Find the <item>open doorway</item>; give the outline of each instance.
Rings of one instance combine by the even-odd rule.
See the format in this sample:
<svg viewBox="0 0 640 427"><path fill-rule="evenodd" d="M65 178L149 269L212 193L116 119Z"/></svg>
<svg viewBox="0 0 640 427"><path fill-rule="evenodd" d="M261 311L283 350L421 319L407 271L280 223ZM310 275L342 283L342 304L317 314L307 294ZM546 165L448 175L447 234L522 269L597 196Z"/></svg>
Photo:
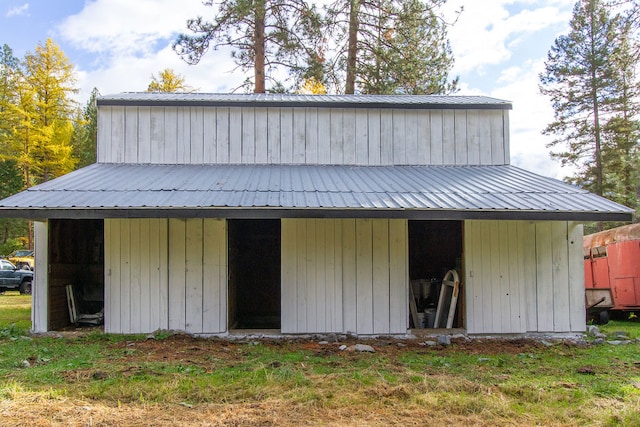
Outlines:
<svg viewBox="0 0 640 427"><path fill-rule="evenodd" d="M229 273L229 329L281 329L281 227L280 220L228 220Z"/></svg>
<svg viewBox="0 0 640 427"><path fill-rule="evenodd" d="M102 312L104 305L104 221L100 219L75 220L67 219L50 219L49 224L48 277L48 296L49 330L59 330L72 324L69 305L70 293L73 293L76 314L93 314Z"/></svg>
<svg viewBox="0 0 640 427"><path fill-rule="evenodd" d="M442 280L449 270L455 269L462 280L462 235L463 223L459 221L440 221L412 220L408 222L409 240L409 270L411 282L411 288L410 293L413 297L416 306L410 308L410 326L417 329L434 327ZM463 327L461 298L458 298L457 308L453 323L454 328ZM449 310L449 300L444 304Z"/></svg>

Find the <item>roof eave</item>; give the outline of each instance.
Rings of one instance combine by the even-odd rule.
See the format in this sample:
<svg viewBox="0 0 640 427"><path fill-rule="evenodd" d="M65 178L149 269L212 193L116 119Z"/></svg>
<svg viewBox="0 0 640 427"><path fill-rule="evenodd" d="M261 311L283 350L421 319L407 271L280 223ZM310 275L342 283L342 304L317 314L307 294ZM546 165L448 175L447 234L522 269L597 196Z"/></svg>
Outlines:
<svg viewBox="0 0 640 427"><path fill-rule="evenodd" d="M80 207L64 208L5 208L0 208L0 218L20 218L34 220L61 219L148 218L218 218L241 219L314 218L376 218L426 220L472 220L476 219L495 220L566 221L588 222L595 221L613 221L630 222L633 218L632 211L547 211L525 210L467 210L431 209L353 208L349 209L339 208L314 208L216 207L169 208L163 207L132 207L84 208Z"/></svg>

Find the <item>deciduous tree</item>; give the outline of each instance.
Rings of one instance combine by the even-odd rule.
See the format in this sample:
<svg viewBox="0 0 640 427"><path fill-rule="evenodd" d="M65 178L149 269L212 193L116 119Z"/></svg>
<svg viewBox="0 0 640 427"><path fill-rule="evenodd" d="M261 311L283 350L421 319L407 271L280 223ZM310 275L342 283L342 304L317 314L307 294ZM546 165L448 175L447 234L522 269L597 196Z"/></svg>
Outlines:
<svg viewBox="0 0 640 427"><path fill-rule="evenodd" d="M148 92L161 92L165 93L180 92L194 92L193 88L186 84L185 78L183 75L175 73L174 69L166 68L160 72L157 77L152 74L152 80L147 89Z"/></svg>

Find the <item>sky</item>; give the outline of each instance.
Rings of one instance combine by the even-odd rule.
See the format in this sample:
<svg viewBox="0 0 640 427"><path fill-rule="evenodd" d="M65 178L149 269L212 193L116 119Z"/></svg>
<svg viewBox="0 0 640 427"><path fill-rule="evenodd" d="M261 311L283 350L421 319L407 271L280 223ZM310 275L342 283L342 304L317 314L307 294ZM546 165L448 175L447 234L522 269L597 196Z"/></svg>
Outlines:
<svg viewBox="0 0 640 427"><path fill-rule="evenodd" d="M172 50L171 45L177 35L186 31L186 20L198 16L211 17L213 8L204 6L202 0L0 0L0 44L10 45L16 57L21 58L49 37L57 43L75 66L79 91L77 99L81 106L85 104L92 89L97 88L102 95L145 91L152 77L167 67L184 76L187 84L201 92L227 93L240 85L247 76L236 70L229 51L211 51L196 65L188 65ZM448 0L442 12L452 22L461 5L464 9L448 32L455 62L451 77L460 76L460 95L483 95L511 101L513 106L510 116L512 164L543 175L560 179L572 173L550 158L546 144L552 139L540 133L554 117L549 99L539 94L539 75L543 70L548 51L557 37L568 32L574 0Z"/></svg>

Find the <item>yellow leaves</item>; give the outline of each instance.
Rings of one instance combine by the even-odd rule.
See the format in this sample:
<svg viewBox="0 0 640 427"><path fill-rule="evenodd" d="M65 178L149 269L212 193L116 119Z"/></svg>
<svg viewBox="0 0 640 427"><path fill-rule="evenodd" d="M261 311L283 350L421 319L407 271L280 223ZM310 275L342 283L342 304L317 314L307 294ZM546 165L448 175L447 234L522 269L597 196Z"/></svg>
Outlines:
<svg viewBox="0 0 640 427"><path fill-rule="evenodd" d="M161 92L165 93L182 92L192 92L195 90L186 84L184 76L180 74L176 74L172 68L166 68L160 72L157 78L152 74L152 80L147 89L148 92Z"/></svg>
<svg viewBox="0 0 640 427"><path fill-rule="evenodd" d="M322 95L327 93L327 90L324 84L313 77L306 79L304 83L298 92L299 94L303 94Z"/></svg>

